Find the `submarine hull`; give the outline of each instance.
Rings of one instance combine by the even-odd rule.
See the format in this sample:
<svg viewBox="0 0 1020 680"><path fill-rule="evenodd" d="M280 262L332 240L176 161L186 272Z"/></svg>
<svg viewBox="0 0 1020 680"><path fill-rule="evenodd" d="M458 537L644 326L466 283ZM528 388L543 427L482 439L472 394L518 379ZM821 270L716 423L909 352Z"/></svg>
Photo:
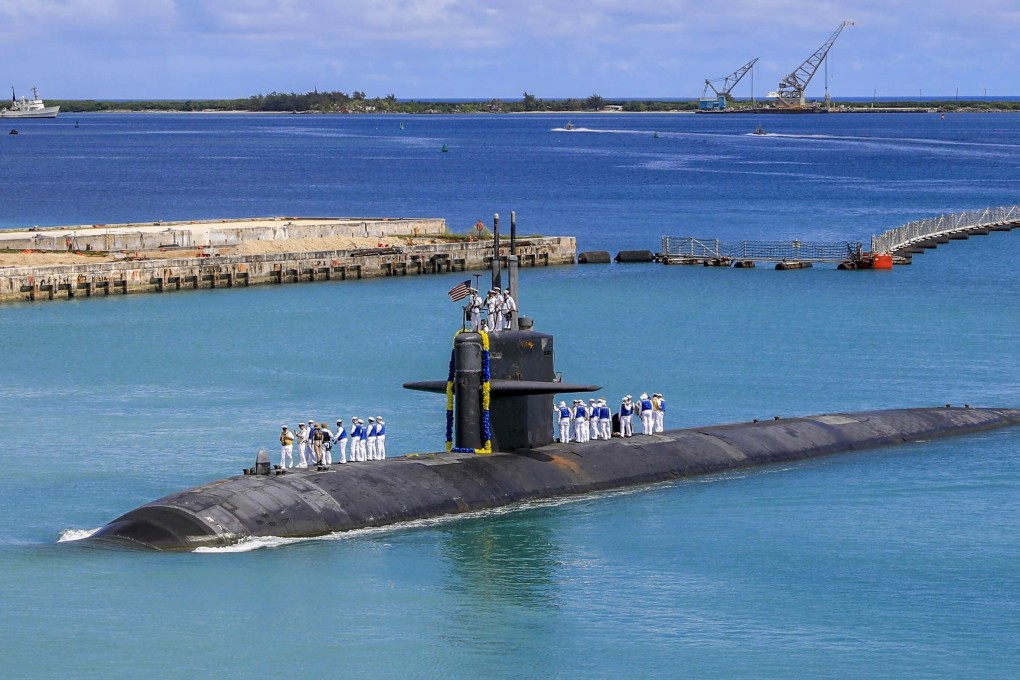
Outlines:
<svg viewBox="0 0 1020 680"><path fill-rule="evenodd" d="M188 550L205 546L225 546L253 536L305 537L504 506L518 501L584 493L890 445L970 433L1020 423L1020 409L946 407L844 413L666 431L660 434L585 443L553 444L519 452L482 455L449 453L399 457L377 462L334 465L330 470L288 470L285 474L232 477L164 497L118 517L88 539L165 550Z"/></svg>

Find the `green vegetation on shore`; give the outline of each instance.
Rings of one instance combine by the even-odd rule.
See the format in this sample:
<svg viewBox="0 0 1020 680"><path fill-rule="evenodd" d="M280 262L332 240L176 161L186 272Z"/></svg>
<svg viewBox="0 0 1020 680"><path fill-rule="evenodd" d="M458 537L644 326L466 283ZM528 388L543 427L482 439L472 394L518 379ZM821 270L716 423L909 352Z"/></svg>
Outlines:
<svg viewBox="0 0 1020 680"><path fill-rule="evenodd" d="M48 100L47 104L60 105L62 112L142 111L191 112L211 111L230 112L359 113L500 113L597 111L611 105L627 112L695 111L698 101L652 100L608 100L595 93L587 98L542 99L525 91L520 100L449 101L399 100L391 94L381 98L369 98L362 92L313 92L304 94L271 92L238 99L192 100L145 100L127 101L105 100ZM937 109L943 111L1020 111L1020 101L949 100L943 101L906 101L880 102L874 105L882 109ZM838 102L833 105L862 110L872 107L868 102ZM731 104L735 108L750 108L750 101L738 101Z"/></svg>
<svg viewBox="0 0 1020 680"><path fill-rule="evenodd" d="M48 100L47 104L60 105L63 112L142 111L303 112L320 113L505 113L540 111L558 112L597 110L609 105L621 106L625 111L662 111L695 110L696 101L607 100L596 94L584 99L569 98L545 101L525 92L522 100L448 101L399 100L393 94L378 98L369 98L362 92L314 92L305 94L272 92L239 99L197 100L143 100L129 101L107 100Z"/></svg>

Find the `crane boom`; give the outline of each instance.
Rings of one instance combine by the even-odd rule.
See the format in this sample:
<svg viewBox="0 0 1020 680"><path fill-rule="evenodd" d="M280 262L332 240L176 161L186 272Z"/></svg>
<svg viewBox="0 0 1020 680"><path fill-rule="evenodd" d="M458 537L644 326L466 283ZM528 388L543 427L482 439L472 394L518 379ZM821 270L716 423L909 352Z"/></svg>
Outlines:
<svg viewBox="0 0 1020 680"><path fill-rule="evenodd" d="M705 100L709 88L715 93L716 97L724 97L726 101L733 101L731 91L754 65L759 59L755 58L724 78L712 80L706 79L702 97ZM714 83L720 82L721 80L723 84L721 90L717 89Z"/></svg>
<svg viewBox="0 0 1020 680"><path fill-rule="evenodd" d="M797 68L780 82L779 87L775 93L777 107L803 107L805 103L805 90L819 67L826 57L830 49L844 28L855 25L851 21L843 21L823 45Z"/></svg>

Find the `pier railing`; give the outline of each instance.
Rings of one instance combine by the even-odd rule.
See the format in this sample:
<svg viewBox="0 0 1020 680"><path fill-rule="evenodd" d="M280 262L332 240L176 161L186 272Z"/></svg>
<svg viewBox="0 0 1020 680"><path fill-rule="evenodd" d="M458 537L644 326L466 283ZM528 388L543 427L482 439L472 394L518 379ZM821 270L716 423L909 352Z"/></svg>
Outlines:
<svg viewBox="0 0 1020 680"><path fill-rule="evenodd" d="M942 215L912 222L871 238L871 251L875 253L894 253L906 247L927 239L963 232L976 228L997 226L1004 224L1020 222L1020 206L999 207Z"/></svg>
<svg viewBox="0 0 1020 680"><path fill-rule="evenodd" d="M747 240L729 243L714 239L702 239L690 237L675 237L663 236L662 241L662 254L664 258L676 260L686 259L699 260L736 260L782 262L797 261L827 263L839 263L860 258L862 247L861 242L808 242L796 240L790 241L753 241Z"/></svg>

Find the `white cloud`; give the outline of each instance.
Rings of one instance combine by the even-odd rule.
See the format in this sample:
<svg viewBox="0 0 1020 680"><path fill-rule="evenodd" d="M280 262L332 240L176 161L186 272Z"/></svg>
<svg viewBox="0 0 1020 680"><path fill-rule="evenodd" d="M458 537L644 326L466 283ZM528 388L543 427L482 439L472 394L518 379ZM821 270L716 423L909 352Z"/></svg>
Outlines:
<svg viewBox="0 0 1020 680"><path fill-rule="evenodd" d="M1017 55L1013 38L1020 24L1017 0L972 0L966 4L943 0L717 0L588 0L583 4L546 0L7 0L0 0L0 37L7 47L6 64L19 78L40 72L50 82L63 83L72 63L76 88L89 88L89 72L104 85L117 81L145 82L138 69L200 85L213 96L243 95L272 86L297 88L331 78L358 80L347 89L364 89L363 78L401 96L482 96L542 88L539 96L574 96L599 91L607 95L680 96L699 93L704 78L727 74L753 57L760 57L757 83L777 81L815 51L844 18L858 22L842 34L833 54L841 88L870 93L872 88L933 91L968 77L1014 87L1009 67ZM222 92L225 83L242 91ZM166 81L150 79L155 89Z"/></svg>

